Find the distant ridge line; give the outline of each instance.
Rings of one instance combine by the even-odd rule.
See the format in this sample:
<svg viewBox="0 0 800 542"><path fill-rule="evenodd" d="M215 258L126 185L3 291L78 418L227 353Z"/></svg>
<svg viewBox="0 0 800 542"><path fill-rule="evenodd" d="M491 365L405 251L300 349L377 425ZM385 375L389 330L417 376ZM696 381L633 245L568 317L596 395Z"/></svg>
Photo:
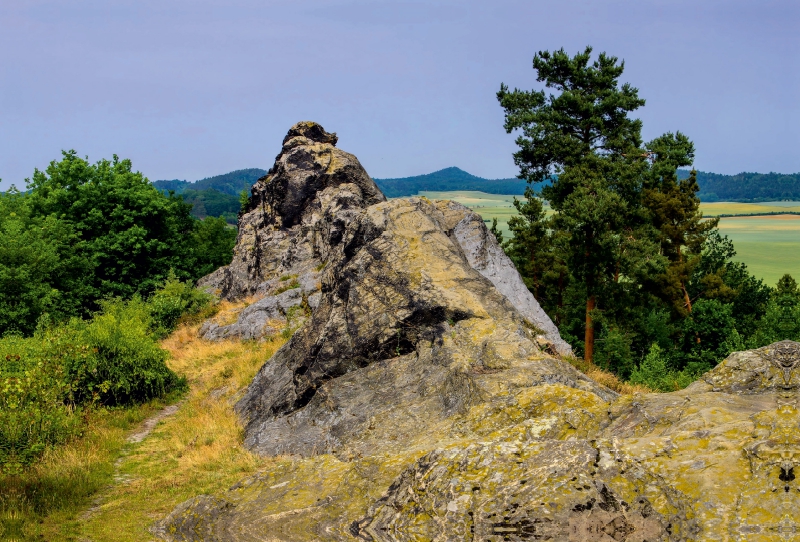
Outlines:
<svg viewBox="0 0 800 542"><path fill-rule="evenodd" d="M701 202L723 201L740 202L755 202L789 200L800 201L800 173L792 174L769 173L765 174L744 172L734 175L724 175L699 171L697 175ZM473 175L457 167L449 167L427 174L398 178L374 178L375 182L387 197L402 197L415 195L424 191L479 191L492 194L523 195L527 186L526 181L517 178L487 179ZM266 170L258 168L248 168L206 178L193 182L175 179L154 181L153 185L165 192L172 191L178 194L190 193L195 201L202 198L198 193L211 190L225 194L231 198L230 205L234 205L232 197L237 197L244 190L248 191L255 181L266 174ZM689 177L689 170L678 170L679 178Z"/></svg>

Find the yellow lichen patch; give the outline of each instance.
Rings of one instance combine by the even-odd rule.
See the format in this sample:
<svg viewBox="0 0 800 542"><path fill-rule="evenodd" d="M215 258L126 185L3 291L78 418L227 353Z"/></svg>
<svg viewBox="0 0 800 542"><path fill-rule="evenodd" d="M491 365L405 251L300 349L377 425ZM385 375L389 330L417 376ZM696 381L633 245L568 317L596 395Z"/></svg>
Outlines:
<svg viewBox="0 0 800 542"><path fill-rule="evenodd" d="M509 436L524 439L584 437L597 429L606 416L608 404L592 393L557 384L517 389L504 398L500 397L491 402L478 405L471 409L459 427L482 437L507 440Z"/></svg>

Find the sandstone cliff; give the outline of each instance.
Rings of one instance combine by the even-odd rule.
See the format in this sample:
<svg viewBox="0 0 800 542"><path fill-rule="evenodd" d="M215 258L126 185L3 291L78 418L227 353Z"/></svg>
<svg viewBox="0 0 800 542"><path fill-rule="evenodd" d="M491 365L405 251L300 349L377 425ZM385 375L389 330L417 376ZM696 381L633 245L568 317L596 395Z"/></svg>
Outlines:
<svg viewBox="0 0 800 542"><path fill-rule="evenodd" d="M237 405L245 425L245 443L255 452L276 458L271 467L240 482L224 494L191 498L153 528L165 540L729 540L788 540L800 530L794 511L800 503L794 468L800 463L798 398L800 345L786 341L756 351L736 353L685 391L621 397L590 380L546 350L569 352L479 218L461 205L418 198L385 201L354 157L335 149L336 138L314 123L293 126L269 175L254 186L250 212L243 216L234 262L203 281L228 299L259 292L263 297L229 326L205 327L209 339L222 334L258 336L260 313L278 316L299 306L306 318L287 344L266 362Z"/></svg>

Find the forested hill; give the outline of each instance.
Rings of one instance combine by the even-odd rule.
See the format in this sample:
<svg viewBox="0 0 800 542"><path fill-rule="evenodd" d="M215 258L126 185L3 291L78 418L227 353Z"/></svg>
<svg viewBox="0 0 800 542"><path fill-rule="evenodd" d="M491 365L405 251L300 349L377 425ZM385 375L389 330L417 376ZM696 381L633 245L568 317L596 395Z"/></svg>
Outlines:
<svg viewBox="0 0 800 542"><path fill-rule="evenodd" d="M699 171L697 175L698 182L700 189L699 198L705 202L724 201L755 202L789 200L800 200L800 173L790 174L769 173L765 174L744 172L734 175L725 175ZM684 178L689 176L689 170L678 170L679 177Z"/></svg>
<svg viewBox="0 0 800 542"><path fill-rule="evenodd" d="M256 180L266 174L266 170L255 168L250 168L233 171L228 173L202 179L195 182L190 182L183 180L158 180L153 182L153 185L165 192L170 190L179 195L187 190L201 191L206 190L213 190L237 197L244 190L249 190Z"/></svg>
<svg viewBox="0 0 800 542"><path fill-rule="evenodd" d="M165 193L172 191L182 196L185 201L192 204L192 215L201 219L208 216L221 217L231 224L237 224L237 217L240 206L239 194L243 191L248 192L257 179L265 175L267 171L257 168L250 168L210 177L194 182L190 182L183 180L158 180L153 182L154 186Z"/></svg>
<svg viewBox="0 0 800 542"><path fill-rule="evenodd" d="M456 167L450 167L428 174L402 178L384 179L373 179L387 197L395 197L412 196L421 191L480 191L493 194L502 194L523 195L527 182L516 178L491 180L472 175Z"/></svg>

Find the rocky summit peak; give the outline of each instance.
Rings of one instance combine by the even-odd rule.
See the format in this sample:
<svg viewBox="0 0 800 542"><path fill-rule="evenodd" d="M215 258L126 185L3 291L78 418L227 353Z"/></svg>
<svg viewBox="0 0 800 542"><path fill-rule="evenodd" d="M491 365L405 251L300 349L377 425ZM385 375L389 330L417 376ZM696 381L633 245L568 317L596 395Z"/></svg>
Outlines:
<svg viewBox="0 0 800 542"><path fill-rule="evenodd" d="M283 140L284 145L292 139L296 137L304 137L313 142L329 144L335 146L338 141L337 133L329 133L318 123L311 121L301 121L292 126Z"/></svg>

